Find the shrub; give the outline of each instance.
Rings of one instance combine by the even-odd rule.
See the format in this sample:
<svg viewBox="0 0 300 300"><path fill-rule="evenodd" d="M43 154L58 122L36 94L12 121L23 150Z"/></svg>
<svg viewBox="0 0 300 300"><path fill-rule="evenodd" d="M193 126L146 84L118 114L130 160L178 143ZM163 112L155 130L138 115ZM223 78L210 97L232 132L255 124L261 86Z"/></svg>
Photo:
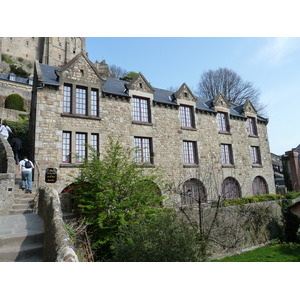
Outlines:
<svg viewBox="0 0 300 300"><path fill-rule="evenodd" d="M197 230L192 228L186 221L178 217L177 212L167 209L160 209L146 218L137 223L131 223L126 226L122 227L120 231L114 240L112 245L113 253L113 261L132 262L195 262L201 260L201 244Z"/></svg>
<svg viewBox="0 0 300 300"><path fill-rule="evenodd" d="M10 56L6 54L1 54L1 57L2 61L3 61L9 64L13 64L14 62L14 61L11 56Z"/></svg>
<svg viewBox="0 0 300 300"><path fill-rule="evenodd" d="M283 196L287 199L294 199L300 197L300 192L294 191L290 191L292 192L289 192Z"/></svg>
<svg viewBox="0 0 300 300"><path fill-rule="evenodd" d="M17 110L22 111L26 111L24 107L24 101L23 97L22 97L18 94L12 94L8 96L7 97L5 100L5 108Z"/></svg>
<svg viewBox="0 0 300 300"><path fill-rule="evenodd" d="M24 70L23 69L22 67L18 67L15 65L11 64L10 67L10 72L16 74L16 76L17 76L21 77L26 78L30 76L31 75Z"/></svg>

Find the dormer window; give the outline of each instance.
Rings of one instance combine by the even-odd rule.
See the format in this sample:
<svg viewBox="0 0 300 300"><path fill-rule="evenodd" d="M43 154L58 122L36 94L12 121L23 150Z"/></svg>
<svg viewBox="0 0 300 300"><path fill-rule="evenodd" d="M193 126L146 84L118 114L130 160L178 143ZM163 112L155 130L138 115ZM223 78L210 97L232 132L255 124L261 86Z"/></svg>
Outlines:
<svg viewBox="0 0 300 300"><path fill-rule="evenodd" d="M180 106L180 110L181 126L184 128L195 128L195 124L194 117L193 107L191 106L182 105Z"/></svg>
<svg viewBox="0 0 300 300"><path fill-rule="evenodd" d="M256 123L256 119L253 117L248 117L248 132L250 136L256 136L258 135Z"/></svg>
<svg viewBox="0 0 300 300"><path fill-rule="evenodd" d="M10 74L9 75L9 80L12 81L16 81L16 75L12 73Z"/></svg>

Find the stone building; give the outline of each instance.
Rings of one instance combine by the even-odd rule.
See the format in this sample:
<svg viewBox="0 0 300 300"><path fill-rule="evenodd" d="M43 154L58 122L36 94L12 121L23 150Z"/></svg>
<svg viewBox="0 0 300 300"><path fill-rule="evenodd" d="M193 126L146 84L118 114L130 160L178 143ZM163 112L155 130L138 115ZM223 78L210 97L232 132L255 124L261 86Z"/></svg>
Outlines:
<svg viewBox="0 0 300 300"><path fill-rule="evenodd" d="M285 152L285 154L281 156L282 161L283 169L285 184L289 192L290 191L300 191L300 145L297 146L297 147Z"/></svg>
<svg viewBox="0 0 300 300"><path fill-rule="evenodd" d="M38 60L39 62L55 66L61 66L65 64L75 56L86 49L85 37L0 37L0 118L1 120L5 119L13 121L18 120L17 116L20 112L13 110L5 109L4 105L6 97L12 94L18 94L23 97L25 109L29 114L31 97L34 61Z"/></svg>
<svg viewBox="0 0 300 300"><path fill-rule="evenodd" d="M267 129L268 120L258 115L249 100L243 105L237 106L230 103L221 95L214 99L205 100L196 97L185 83L175 92L152 87L144 76L140 73L129 82L101 76L97 69L83 51L62 67L46 65L37 61L35 65L31 114L32 118L31 129L34 159L38 165L35 176L41 186L51 185L60 192L70 183L69 175L78 173L77 167L88 154L87 143L102 153L110 137L117 138L126 146L139 148L135 158L146 169L160 167L164 172L166 180L183 191L175 201L184 205L191 205L200 194L202 201L216 200L220 196L225 199L275 192ZM51 183L45 182L45 176L48 169L56 171L58 181Z"/></svg>

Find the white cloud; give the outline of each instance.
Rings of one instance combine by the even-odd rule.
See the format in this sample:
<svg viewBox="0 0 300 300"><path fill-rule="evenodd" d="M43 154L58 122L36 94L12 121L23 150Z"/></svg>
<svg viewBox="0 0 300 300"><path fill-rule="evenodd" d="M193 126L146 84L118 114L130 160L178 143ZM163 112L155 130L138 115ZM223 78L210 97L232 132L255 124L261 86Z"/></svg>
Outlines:
<svg viewBox="0 0 300 300"><path fill-rule="evenodd" d="M280 38L269 38L263 47L261 48L256 57L257 62L263 61L268 63L274 66L278 66L282 64L287 63L291 60L292 55L299 51L300 47L300 38L278 37Z"/></svg>

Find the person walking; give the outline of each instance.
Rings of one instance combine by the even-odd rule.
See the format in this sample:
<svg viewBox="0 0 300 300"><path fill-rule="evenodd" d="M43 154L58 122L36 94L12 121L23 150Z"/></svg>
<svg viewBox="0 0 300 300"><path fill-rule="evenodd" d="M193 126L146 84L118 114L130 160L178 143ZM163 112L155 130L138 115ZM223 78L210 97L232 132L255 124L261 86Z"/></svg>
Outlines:
<svg viewBox="0 0 300 300"><path fill-rule="evenodd" d="M19 163L19 155L20 151L22 148L22 141L21 139L17 137L13 137L11 141L11 146L14 154L14 158L17 166Z"/></svg>
<svg viewBox="0 0 300 300"><path fill-rule="evenodd" d="M32 193L32 169L34 169L34 167L33 163L29 160L28 160L27 156L24 156L23 160L20 161L19 166L19 172L22 177L21 186L22 190L24 191L26 188L26 181L27 183L27 191L30 193Z"/></svg>
<svg viewBox="0 0 300 300"><path fill-rule="evenodd" d="M9 132L12 133L12 132L11 128L7 125L6 121L3 121L2 125L0 125L0 132L5 139L7 140L9 136Z"/></svg>

